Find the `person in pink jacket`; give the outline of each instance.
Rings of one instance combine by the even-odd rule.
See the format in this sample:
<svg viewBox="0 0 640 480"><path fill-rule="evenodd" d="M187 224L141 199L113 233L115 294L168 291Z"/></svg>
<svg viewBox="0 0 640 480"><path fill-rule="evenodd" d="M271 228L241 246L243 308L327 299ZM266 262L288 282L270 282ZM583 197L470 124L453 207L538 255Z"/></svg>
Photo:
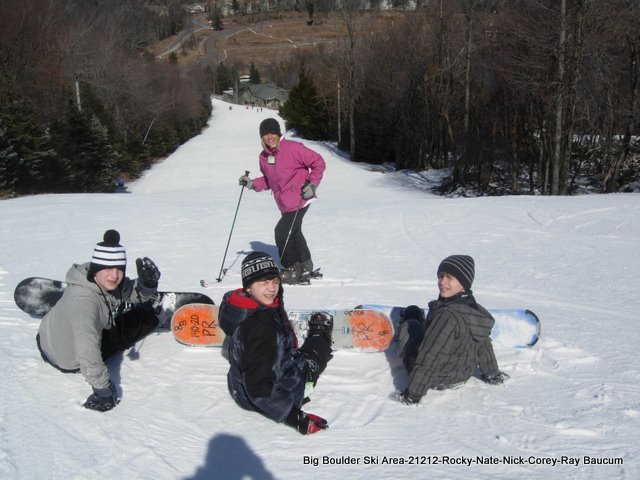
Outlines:
<svg viewBox="0 0 640 480"><path fill-rule="evenodd" d="M302 231L302 222L311 202L316 198L316 191L322 179L326 164L321 155L298 142L283 139L278 121L273 118L268 118L260 123L259 131L263 148L259 156L259 166L263 176L252 179L246 175L240 176L239 183L256 192L271 190L275 201L282 215L275 228L275 240L280 256L280 260L283 267L282 276L284 282L290 284L307 283L313 271L313 263L307 243Z"/></svg>

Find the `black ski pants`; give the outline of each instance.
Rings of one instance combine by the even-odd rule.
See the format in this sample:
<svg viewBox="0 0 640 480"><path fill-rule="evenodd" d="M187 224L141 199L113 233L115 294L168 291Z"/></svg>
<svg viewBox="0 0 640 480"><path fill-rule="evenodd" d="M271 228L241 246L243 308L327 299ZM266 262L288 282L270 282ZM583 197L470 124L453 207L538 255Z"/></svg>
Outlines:
<svg viewBox="0 0 640 480"><path fill-rule="evenodd" d="M309 205L296 211L287 212L282 215L275 228L275 240L283 267L288 268L292 267L297 263L302 263L311 260L311 254L302 231L302 223L309 206Z"/></svg>
<svg viewBox="0 0 640 480"><path fill-rule="evenodd" d="M125 350L131 347L139 340L143 338L153 331L158 324L158 319L150 303L136 304L134 307L116 318L115 324L111 329L103 330L102 337L101 350L103 359L107 359L114 354Z"/></svg>

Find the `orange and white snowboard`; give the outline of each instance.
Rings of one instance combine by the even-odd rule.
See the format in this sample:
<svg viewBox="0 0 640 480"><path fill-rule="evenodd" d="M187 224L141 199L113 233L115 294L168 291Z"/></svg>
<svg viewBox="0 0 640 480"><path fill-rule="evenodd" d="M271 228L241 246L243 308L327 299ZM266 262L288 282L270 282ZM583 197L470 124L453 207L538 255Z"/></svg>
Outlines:
<svg viewBox="0 0 640 480"><path fill-rule="evenodd" d="M366 352L379 352L387 349L394 337L394 330L392 322L385 313L373 310L362 310L358 309L336 310L332 309L326 310L314 309L316 310L288 310L287 314L301 345L308 333L308 322L312 314L319 311L327 313L333 316L334 322L332 334L332 349L337 350L350 350Z"/></svg>
<svg viewBox="0 0 640 480"><path fill-rule="evenodd" d="M203 304L188 304L179 308L174 314L171 320L171 330L176 340L181 343L191 346L221 346L223 342L225 335L223 331L218 324L218 313L219 307L215 305Z"/></svg>
<svg viewBox="0 0 640 480"><path fill-rule="evenodd" d="M386 314L380 311L361 309L336 310L332 309L325 310L316 309L312 310L288 310L287 314L301 346L308 333L308 321L313 313L321 311L333 316L334 322L332 337L334 350L351 350L365 352L379 352L387 349L394 337L394 330L392 322ZM198 304L189 304L178 309L173 316L171 323L171 329L177 341L183 344L193 346L222 346L225 335L218 323L218 306Z"/></svg>

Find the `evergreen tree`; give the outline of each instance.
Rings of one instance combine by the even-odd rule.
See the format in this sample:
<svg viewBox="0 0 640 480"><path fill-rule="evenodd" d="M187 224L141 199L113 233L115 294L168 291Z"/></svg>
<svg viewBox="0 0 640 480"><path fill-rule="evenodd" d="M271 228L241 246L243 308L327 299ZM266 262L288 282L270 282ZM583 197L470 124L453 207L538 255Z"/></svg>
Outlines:
<svg viewBox="0 0 640 480"><path fill-rule="evenodd" d="M254 63L252 61L250 68L250 83L253 84L260 84L261 82L261 77L259 72Z"/></svg>
<svg viewBox="0 0 640 480"><path fill-rule="evenodd" d="M70 104L66 121L60 122L54 126L54 135L57 151L68 160L71 172L69 178L75 192L114 192L117 175L117 162L118 156L111 145L107 130L96 116L89 117Z"/></svg>
<svg viewBox="0 0 640 480"><path fill-rule="evenodd" d="M289 94L287 101L280 107L279 113L285 121L286 129L295 128L300 136L312 140L326 139L330 138L329 133L329 116L321 100L318 96L316 88L311 79L302 68L299 74L299 80L297 85L293 87Z"/></svg>
<svg viewBox="0 0 640 480"><path fill-rule="evenodd" d="M225 90L233 86L233 78L231 73L224 64L224 62L220 62L216 67L215 76L215 85L214 90L216 94L221 94Z"/></svg>
<svg viewBox="0 0 640 480"><path fill-rule="evenodd" d="M212 21L213 29L216 30L223 30L224 28L223 23L221 17L219 13L216 13Z"/></svg>
<svg viewBox="0 0 640 480"><path fill-rule="evenodd" d="M110 141L108 129L100 120L97 116L92 116L89 122L89 128L91 135L92 141L91 141L93 160L91 164L92 170L90 174L93 178L93 191L102 192L110 192L114 191L116 185L117 175L118 154L113 148Z"/></svg>
<svg viewBox="0 0 640 480"><path fill-rule="evenodd" d="M0 128L2 132L0 142L0 188L6 195L18 195L58 191L61 187L64 168L51 144L49 135L45 128L37 122L35 113L25 102L13 101L5 107L3 114L0 118Z"/></svg>
<svg viewBox="0 0 640 480"><path fill-rule="evenodd" d="M313 0L307 0L306 4L306 8L308 15L307 25L312 25L313 21L315 5Z"/></svg>
<svg viewBox="0 0 640 480"><path fill-rule="evenodd" d="M2 119L0 119L0 196L12 196L15 192L15 183L16 179L14 173L13 175L12 167L16 165L18 160L18 155L10 141L7 132L9 131L3 125Z"/></svg>

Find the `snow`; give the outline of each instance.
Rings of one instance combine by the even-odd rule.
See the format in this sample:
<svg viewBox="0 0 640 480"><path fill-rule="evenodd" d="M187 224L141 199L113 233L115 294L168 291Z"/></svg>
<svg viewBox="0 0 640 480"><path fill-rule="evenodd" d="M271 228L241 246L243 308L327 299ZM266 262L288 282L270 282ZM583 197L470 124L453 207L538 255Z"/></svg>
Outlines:
<svg viewBox="0 0 640 480"><path fill-rule="evenodd" d="M210 126L131 186L128 194L41 195L1 201L0 236L0 361L5 379L0 394L0 479L284 479L305 477L362 479L433 478L459 479L602 478L639 478L640 388L638 362L640 195L635 193L568 197L515 196L511 197L445 198L428 193L435 176L381 171L347 161L331 144L304 141L323 155L329 167L303 227L316 262L327 278L308 287L286 287L285 302L290 308L349 307L362 303L424 305L436 296L435 270L447 254L472 254L478 267L473 292L486 308L530 308L542 321L542 339L531 349L496 348L498 363L512 377L502 386L489 386L473 378L458 390L429 393L416 408L389 401L388 395L408 382L394 349L379 354L336 352L306 409L329 420L330 430L308 437L235 406L226 389L227 364L216 348L188 348L177 343L168 332L155 333L107 363L122 399L115 410L102 414L81 408L91 390L80 375L63 375L41 361L34 342L39 322L18 310L12 296L15 285L28 275L63 279L71 263L87 261L106 228L118 228L129 257L129 274L135 276L134 258L149 255L162 269L161 290L203 291L219 302L224 292L239 286L239 262L253 248L275 253L273 230L279 214L269 193L243 192L225 266L230 271L221 283L216 282L241 190L236 181L246 169L257 175L258 123L274 112L246 109L216 100ZM214 280L213 288L201 288L199 279ZM584 457L610 464L587 465ZM410 466L385 462L418 461Z"/></svg>

